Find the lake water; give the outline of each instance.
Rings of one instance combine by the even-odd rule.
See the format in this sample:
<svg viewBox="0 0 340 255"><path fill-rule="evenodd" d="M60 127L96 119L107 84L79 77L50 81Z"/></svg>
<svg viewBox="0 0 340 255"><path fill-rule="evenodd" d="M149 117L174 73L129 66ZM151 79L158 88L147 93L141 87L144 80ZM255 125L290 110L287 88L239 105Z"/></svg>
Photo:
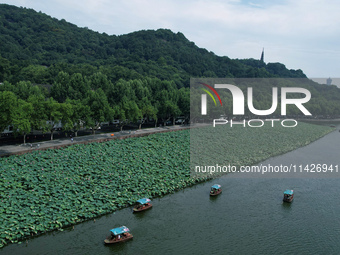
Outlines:
<svg viewBox="0 0 340 255"><path fill-rule="evenodd" d="M323 175L295 174L283 176L279 178L264 178L258 174L232 174L159 198L153 199L153 209L137 214L132 214L132 208L126 208L105 216L83 223L62 231L51 232L18 244L12 244L0 249L0 254L73 254L89 255L122 254L340 254L340 220L339 216L340 210L339 196L340 184L340 173L332 173ZM262 163L275 165L304 164L317 163L340 164L340 134L337 130L307 146L281 156L272 158ZM103 241L111 229L125 224L134 236L133 240L120 244L104 245ZM284 189L294 189L294 203L289 204L281 202ZM221 184L223 189L222 194L216 197L209 197L210 186L216 183Z"/></svg>

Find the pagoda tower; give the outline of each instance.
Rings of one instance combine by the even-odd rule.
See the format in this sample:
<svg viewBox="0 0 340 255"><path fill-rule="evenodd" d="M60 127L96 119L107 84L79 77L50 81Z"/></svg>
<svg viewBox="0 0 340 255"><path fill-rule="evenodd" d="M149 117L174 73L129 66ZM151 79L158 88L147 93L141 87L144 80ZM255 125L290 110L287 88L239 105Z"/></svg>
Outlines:
<svg viewBox="0 0 340 255"><path fill-rule="evenodd" d="M264 47L262 52L260 61L263 62L264 62Z"/></svg>

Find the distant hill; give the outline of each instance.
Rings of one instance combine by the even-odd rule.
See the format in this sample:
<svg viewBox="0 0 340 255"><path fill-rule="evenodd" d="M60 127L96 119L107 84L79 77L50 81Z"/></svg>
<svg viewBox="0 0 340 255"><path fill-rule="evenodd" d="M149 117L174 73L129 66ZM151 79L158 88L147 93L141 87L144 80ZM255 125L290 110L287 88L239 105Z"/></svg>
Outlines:
<svg viewBox="0 0 340 255"><path fill-rule="evenodd" d="M194 42L190 42L182 33L174 33L167 29L145 30L119 36L103 34L79 27L64 20L58 20L35 10L0 4L0 132L12 126L13 132L24 137L33 129L51 133L52 140L55 124L61 122L65 131L78 132L81 123L93 131L103 122L117 123L121 129L130 122L141 127L146 120L153 121L153 125L173 123L180 117L188 122L190 117L194 115L191 111L191 90L189 86L191 77L230 78L306 78L305 74L300 70L289 70L281 63L266 63L253 59L231 59L226 56L218 56L208 50L197 47ZM312 98L306 105L314 117L340 118L340 91L337 87L321 85L309 80L302 82L298 81L289 85L303 87L311 92ZM254 108L259 109L268 109L272 104L272 84L257 81L254 96ZM231 116L232 98L225 91L225 103L219 114ZM287 108L287 116L302 116L300 110L293 106ZM248 84L240 84L240 88L245 92ZM277 82L277 87L285 87L287 83ZM292 95L299 98L304 95Z"/></svg>
<svg viewBox="0 0 340 255"><path fill-rule="evenodd" d="M145 30L119 36L103 34L79 27L64 20L59 20L40 12L25 8L21 8L5 4L0 4L0 81L7 80L13 82L17 82L21 80L29 80L35 83L52 83L59 71L66 71L71 74L78 72L87 75L100 71L108 76L112 81L116 81L120 78L131 79L146 77L156 77L162 80L174 80L178 87L188 87L190 77L289 77L300 78L307 76L300 70L288 70L282 63L270 63L266 64L258 60L253 59L237 60L219 56L207 50L198 47L181 33L174 33L168 29L150 30Z"/></svg>

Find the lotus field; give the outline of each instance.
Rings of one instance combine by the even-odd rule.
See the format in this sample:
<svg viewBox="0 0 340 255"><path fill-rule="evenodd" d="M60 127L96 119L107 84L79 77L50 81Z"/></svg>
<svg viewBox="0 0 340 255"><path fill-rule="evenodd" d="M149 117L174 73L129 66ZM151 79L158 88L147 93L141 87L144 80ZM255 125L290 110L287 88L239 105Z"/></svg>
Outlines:
<svg viewBox="0 0 340 255"><path fill-rule="evenodd" d="M308 124L301 122L295 127L284 127L280 125L273 126L265 125L261 127L244 127L239 124L232 127L225 125L216 125L216 127L211 126L203 129L191 129L190 134L191 137L190 142L191 149L190 160L190 165L192 176L197 176L202 177L211 175L208 173L195 173L195 166L214 166L219 165L234 166L238 169L241 166L248 166L263 161L272 156L277 156L308 144L333 130L331 127Z"/></svg>
<svg viewBox="0 0 340 255"><path fill-rule="evenodd" d="M27 237L55 229L59 229L105 214L110 213L121 207L134 204L139 198L160 196L194 184L205 179L190 176L190 130L183 130L174 132L155 134L144 137L131 138L123 140L113 140L102 143L93 143L85 145L76 145L56 150L39 150L23 155L0 158L0 247L12 242L17 242ZM237 128L227 131L232 132L229 136L229 148L237 143L237 150L230 150L226 152L231 164L247 164L267 158L276 153L279 148L281 153L306 144L330 132L330 128L300 123L294 130L280 127L268 129L264 132L254 131L249 128ZM195 133L204 132L204 128L197 128ZM258 148L258 139L263 144L262 149ZM286 141L287 131L291 139Z"/></svg>

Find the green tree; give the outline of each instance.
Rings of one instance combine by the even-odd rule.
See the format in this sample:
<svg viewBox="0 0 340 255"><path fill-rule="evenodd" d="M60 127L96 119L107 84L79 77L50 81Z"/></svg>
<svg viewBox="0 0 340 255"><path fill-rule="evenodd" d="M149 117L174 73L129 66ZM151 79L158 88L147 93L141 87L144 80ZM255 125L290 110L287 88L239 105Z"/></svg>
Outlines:
<svg viewBox="0 0 340 255"><path fill-rule="evenodd" d="M101 122L107 121L111 121L113 118L114 112L112 108L111 108L109 104L106 96L102 89L97 89L99 90L93 91L92 90L87 93L87 97L84 101L84 104L88 105L90 109L90 112L87 119L86 126L92 128L92 133L95 134L95 130L99 127Z"/></svg>
<svg viewBox="0 0 340 255"><path fill-rule="evenodd" d="M121 130L122 130L124 125L128 124L130 122L135 122L141 115L140 110L137 105L136 102L130 100L125 96L124 96L121 102L116 109L116 115L120 121L119 124Z"/></svg>
<svg viewBox="0 0 340 255"><path fill-rule="evenodd" d="M173 82L165 81L163 81L161 85L162 87L162 91L161 89L159 93L157 93L155 97L157 101L158 115L163 120L163 124L166 125L166 122L170 120L172 117L173 123L175 122L175 118L180 115L181 112L178 105L179 96L178 91Z"/></svg>
<svg viewBox="0 0 340 255"><path fill-rule="evenodd" d="M35 130L39 130L43 131L46 130L46 122L48 118L45 108L45 97L42 95L36 95L34 94L29 97L27 101L32 105L33 109L33 111L31 115L31 124L33 129Z"/></svg>
<svg viewBox="0 0 340 255"><path fill-rule="evenodd" d="M156 119L157 109L152 105L151 100L151 94L146 80L134 80L130 82L132 87L132 89L134 92L134 98L129 99L131 100L135 100L136 103L138 107L137 115L138 114L137 118L139 119L139 129L141 129L142 123L143 125L147 118L151 118Z"/></svg>
<svg viewBox="0 0 340 255"><path fill-rule="evenodd" d="M84 97L89 90L90 88L88 84L85 80L81 73L74 73L70 78L68 92L68 97L71 99L75 99L75 100L84 98Z"/></svg>
<svg viewBox="0 0 340 255"><path fill-rule="evenodd" d="M26 135L30 133L32 129L32 127L31 116L33 112L33 108L32 104L20 99L19 98L12 117L13 121L13 127L14 133L15 135L20 134L18 135L23 135L23 139L24 145L26 142Z"/></svg>
<svg viewBox="0 0 340 255"><path fill-rule="evenodd" d="M88 78L88 81L90 85L91 89L95 89L94 90L101 88L105 93L108 90L111 84L111 81L108 80L108 77L100 72L96 72L98 73L95 73Z"/></svg>
<svg viewBox="0 0 340 255"><path fill-rule="evenodd" d="M0 84L0 91L6 91L13 92L15 95L17 91L16 89L16 86L15 86L9 82L7 81L3 82L5 83Z"/></svg>
<svg viewBox="0 0 340 255"><path fill-rule="evenodd" d="M48 74L48 69L46 66L38 65L29 65L29 66L22 68L19 74L19 79L21 80L25 80L29 81L33 83L44 84L48 83L48 78L49 72Z"/></svg>
<svg viewBox="0 0 340 255"><path fill-rule="evenodd" d="M143 125L145 121L150 118L154 119L156 122L157 116L157 112L158 112L156 107L152 105L151 104L149 100L145 99L145 102L139 107L142 107L138 109L140 109L139 116L140 121L139 124L139 129L141 129L142 123Z"/></svg>
<svg viewBox="0 0 340 255"><path fill-rule="evenodd" d="M83 127L84 123L87 123L90 115L90 106L89 106L85 104L80 100L75 100L67 99L65 103L61 104L62 119L63 129L67 131L72 131L76 134L74 135L77 136L78 131Z"/></svg>
<svg viewBox="0 0 340 255"><path fill-rule="evenodd" d="M31 82L25 81L21 81L16 84L16 94L20 99L27 100L30 94L32 87Z"/></svg>
<svg viewBox="0 0 340 255"><path fill-rule="evenodd" d="M70 78L69 74L63 71L59 72L52 87L51 88L51 94L50 92L51 97L52 97L60 103L65 102L65 101L68 97L68 94L70 90L69 86Z"/></svg>
<svg viewBox="0 0 340 255"><path fill-rule="evenodd" d="M13 120L12 118L14 114L17 103L17 98L16 96L13 92L7 91L0 92L0 128L1 132L7 128L8 126L13 124Z"/></svg>
<svg viewBox="0 0 340 255"><path fill-rule="evenodd" d="M59 124L60 124L62 117L61 107L59 103L52 98L49 98L44 102L45 114L47 116L46 128L51 134L51 140L53 140L53 134L55 130L55 126Z"/></svg>
<svg viewBox="0 0 340 255"><path fill-rule="evenodd" d="M59 104L61 115L61 122L63 131L69 131L73 130L74 125L74 121L73 116L74 116L75 108L73 104L72 105L72 100L68 99L67 98L66 102L62 103Z"/></svg>
<svg viewBox="0 0 340 255"><path fill-rule="evenodd" d="M10 62L6 59L1 57L1 54L0 57L0 82L2 82L8 79L10 75L11 72L10 67Z"/></svg>
<svg viewBox="0 0 340 255"><path fill-rule="evenodd" d="M180 114L184 116L185 120L187 120L188 121L190 117L190 92L189 88L181 88L178 92L179 95L178 106L181 113Z"/></svg>

